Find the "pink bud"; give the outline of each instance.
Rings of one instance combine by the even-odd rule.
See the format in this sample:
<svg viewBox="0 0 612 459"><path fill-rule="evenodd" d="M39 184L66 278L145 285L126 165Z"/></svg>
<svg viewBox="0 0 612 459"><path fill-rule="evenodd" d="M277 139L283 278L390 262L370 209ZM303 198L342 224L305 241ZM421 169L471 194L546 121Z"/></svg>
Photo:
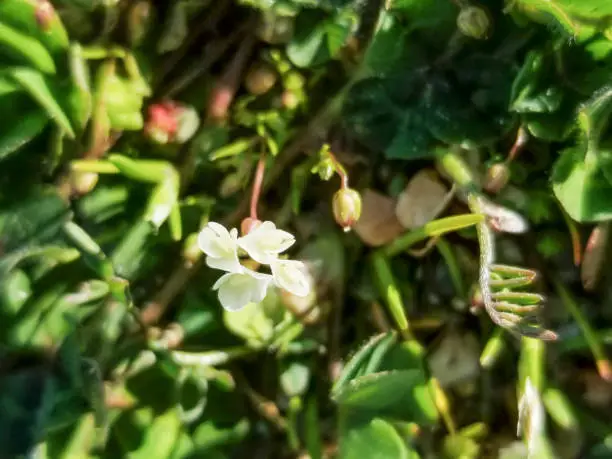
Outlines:
<svg viewBox="0 0 612 459"><path fill-rule="evenodd" d="M53 5L47 0L38 0L35 10L35 18L37 23L40 28L46 31L49 27L55 15L55 11Z"/></svg>
<svg viewBox="0 0 612 459"><path fill-rule="evenodd" d="M173 101L166 101L149 106L147 120L144 129L145 135L151 140L159 144L167 144L171 142L179 143L183 143L190 139L196 131L199 124L199 117L192 107L182 105Z"/></svg>
<svg viewBox="0 0 612 459"><path fill-rule="evenodd" d="M244 219L243 220L241 224L241 232L244 237L246 235L263 223L260 220L251 218L252 217L248 217Z"/></svg>

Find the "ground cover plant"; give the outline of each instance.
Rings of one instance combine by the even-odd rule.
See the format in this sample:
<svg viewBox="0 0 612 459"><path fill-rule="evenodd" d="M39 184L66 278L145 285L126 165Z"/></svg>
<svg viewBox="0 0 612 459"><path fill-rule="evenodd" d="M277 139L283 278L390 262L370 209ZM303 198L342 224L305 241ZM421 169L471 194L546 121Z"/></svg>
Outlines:
<svg viewBox="0 0 612 459"><path fill-rule="evenodd" d="M0 459L9 458L312 458L381 459L612 458L612 328L609 245L612 205L612 2L604 0L0 0Z"/></svg>

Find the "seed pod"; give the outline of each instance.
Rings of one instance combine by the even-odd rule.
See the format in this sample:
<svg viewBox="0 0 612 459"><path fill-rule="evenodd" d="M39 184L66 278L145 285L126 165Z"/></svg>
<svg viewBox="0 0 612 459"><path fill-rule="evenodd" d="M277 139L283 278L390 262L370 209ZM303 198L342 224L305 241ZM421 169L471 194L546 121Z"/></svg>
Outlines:
<svg viewBox="0 0 612 459"><path fill-rule="evenodd" d="M356 190L349 188L342 188L336 192L333 198L332 206L334 217L337 223L343 228L345 232L349 231L358 220L361 214L362 203L360 194Z"/></svg>
<svg viewBox="0 0 612 459"><path fill-rule="evenodd" d="M462 8L457 18L457 27L463 35L476 39L485 39L489 37L491 26L491 21L489 16L485 9L475 6L469 6L465 8Z"/></svg>
<svg viewBox="0 0 612 459"><path fill-rule="evenodd" d="M510 175L509 169L504 162L494 164L488 169L487 174L485 179L484 188L489 192L494 193L498 193L501 189L505 187L508 182Z"/></svg>
<svg viewBox="0 0 612 459"><path fill-rule="evenodd" d="M269 65L263 62L259 62L252 65L246 76L244 83L247 90L254 95L262 95L269 91L275 84L277 80L277 75L274 69Z"/></svg>

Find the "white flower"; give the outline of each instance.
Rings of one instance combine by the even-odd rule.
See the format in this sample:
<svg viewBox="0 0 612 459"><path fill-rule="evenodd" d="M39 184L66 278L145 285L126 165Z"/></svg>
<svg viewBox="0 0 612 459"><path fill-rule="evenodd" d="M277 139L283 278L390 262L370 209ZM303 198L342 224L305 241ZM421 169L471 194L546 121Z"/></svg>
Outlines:
<svg viewBox="0 0 612 459"><path fill-rule="evenodd" d="M281 253L294 244L295 240L293 235L285 231L276 228L275 224L270 221L265 221L246 235L238 239L237 244L248 253L251 258L257 262L263 264L270 264Z"/></svg>
<svg viewBox="0 0 612 459"><path fill-rule="evenodd" d="M229 311L237 311L250 303L260 303L265 297L272 278L270 275L256 272L243 267L242 272L236 273L227 273L217 280L213 287L213 290L218 290L218 298L223 308Z"/></svg>
<svg viewBox="0 0 612 459"><path fill-rule="evenodd" d="M276 286L289 292L299 297L303 297L307 296L311 289L311 284L306 267L303 262L292 260L280 260L276 259L270 264L274 281Z"/></svg>
<svg viewBox="0 0 612 459"><path fill-rule="evenodd" d="M207 255L206 259L206 263L209 267L226 271L232 273L241 273L243 270L238 258L238 246L237 244L238 234L235 228L228 232L226 228L219 224L214 222L210 222L202 230L198 236L198 244L201 250Z"/></svg>

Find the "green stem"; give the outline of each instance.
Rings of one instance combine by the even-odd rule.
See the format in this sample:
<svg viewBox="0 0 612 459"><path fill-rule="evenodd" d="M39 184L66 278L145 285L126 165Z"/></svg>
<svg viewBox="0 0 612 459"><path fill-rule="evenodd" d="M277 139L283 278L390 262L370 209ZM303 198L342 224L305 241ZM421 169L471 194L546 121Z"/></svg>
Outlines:
<svg viewBox="0 0 612 459"><path fill-rule="evenodd" d="M384 254L388 257L392 257L406 251L415 244L421 241L429 238L438 236L472 226L484 221L484 216L480 214L466 214L455 216L447 217L435 220L428 223L423 226L398 237L384 248Z"/></svg>
<svg viewBox="0 0 612 459"><path fill-rule="evenodd" d="M288 442L291 449L295 452L299 451L300 447L300 441L298 431L298 416L302 409L302 402L299 396L295 396L290 399L289 404L287 416L287 432Z"/></svg>
<svg viewBox="0 0 612 459"><path fill-rule="evenodd" d="M401 295L394 278L388 259L381 252L375 252L372 256L372 264L373 270L379 289L381 296L384 298L390 313L393 318L398 329L404 334L410 334L408 320L405 313L405 309Z"/></svg>
<svg viewBox="0 0 612 459"><path fill-rule="evenodd" d="M80 172L94 173L109 174L117 174L121 171L114 165L108 161L98 160L75 160L71 162L71 166L72 170Z"/></svg>
<svg viewBox="0 0 612 459"><path fill-rule="evenodd" d="M603 345L599 337L580 308L565 287L558 281L554 279L554 284L558 294L567 310L569 311L580 328L587 343L595 359L597 368L600 375L606 381L612 382L612 366L607 356Z"/></svg>

